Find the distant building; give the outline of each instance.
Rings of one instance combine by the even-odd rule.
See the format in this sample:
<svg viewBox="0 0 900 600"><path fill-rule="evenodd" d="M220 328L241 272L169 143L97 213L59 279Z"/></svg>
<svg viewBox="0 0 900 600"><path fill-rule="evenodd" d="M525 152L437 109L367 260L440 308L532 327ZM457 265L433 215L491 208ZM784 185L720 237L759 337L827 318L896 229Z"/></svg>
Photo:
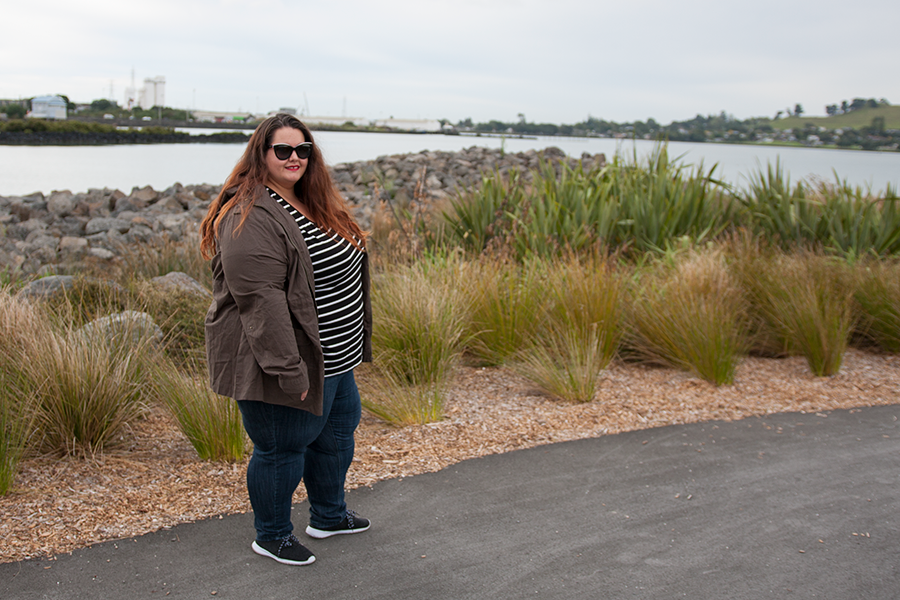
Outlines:
<svg viewBox="0 0 900 600"><path fill-rule="evenodd" d="M140 91L138 102L140 108L146 110L156 106L165 107L165 76L158 76L154 78L146 78L144 81L144 86ZM133 90L127 90L126 95L131 91L133 94ZM129 100L126 97L126 106Z"/></svg>
<svg viewBox="0 0 900 600"><path fill-rule="evenodd" d="M244 112L238 113L210 111L192 111L191 113L196 121L214 123L244 123L255 120L256 117L252 114Z"/></svg>
<svg viewBox="0 0 900 600"><path fill-rule="evenodd" d="M41 96L31 99L32 109L28 116L32 118L55 119L59 119L63 120L67 119L67 105L65 100L58 96Z"/></svg>
<svg viewBox="0 0 900 600"><path fill-rule="evenodd" d="M418 132L439 132L442 130L440 122L436 120L426 119L400 119L391 118L387 119L379 119L371 122L371 124L378 127L386 127L403 131Z"/></svg>
<svg viewBox="0 0 900 600"><path fill-rule="evenodd" d="M367 126L369 123L367 119L361 117L325 116L299 116L300 120L306 124L312 126L316 125L333 126L341 126L347 123L360 127Z"/></svg>

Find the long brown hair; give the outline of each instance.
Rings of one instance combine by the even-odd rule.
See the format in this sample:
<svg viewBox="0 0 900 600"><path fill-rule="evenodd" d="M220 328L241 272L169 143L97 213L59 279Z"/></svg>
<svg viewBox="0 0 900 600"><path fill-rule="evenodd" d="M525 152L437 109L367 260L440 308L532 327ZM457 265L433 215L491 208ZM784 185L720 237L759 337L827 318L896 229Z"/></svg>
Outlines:
<svg viewBox="0 0 900 600"><path fill-rule="evenodd" d="M230 211L236 208L243 208L243 214L235 231L240 230L248 216L254 200L254 192L265 183L267 174L266 155L274 133L281 128L288 127L301 131L305 141L312 142L312 151L304 174L294 187L295 194L306 207L313 222L324 231L333 231L359 248L365 246L365 235L351 215L343 198L336 188L320 151L309 128L293 115L280 113L264 120L254 131L242 156L226 181L219 194L210 205L200 227L201 238L200 249L204 258L209 259L216 251L216 237L221 220Z"/></svg>

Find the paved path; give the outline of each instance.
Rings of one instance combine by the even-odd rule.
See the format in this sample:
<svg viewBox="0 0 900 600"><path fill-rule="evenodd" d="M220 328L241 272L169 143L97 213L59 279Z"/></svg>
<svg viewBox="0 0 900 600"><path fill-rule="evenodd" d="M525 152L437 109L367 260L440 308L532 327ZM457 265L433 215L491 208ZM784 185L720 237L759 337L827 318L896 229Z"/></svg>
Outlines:
<svg viewBox="0 0 900 600"><path fill-rule="evenodd" d="M306 504L295 507L298 536L318 555L315 565L290 568L251 553L252 515L216 518L130 539L96 545L55 559L0 564L0 599L269 598L339 599L350 598L408 599L631 598L753 599L772 598L896 599L900 595L900 405L819 414L787 414L736 421L675 426L552 445L466 461L434 474L384 482L349 493L350 506L374 521L370 532L318 541L302 535Z"/></svg>

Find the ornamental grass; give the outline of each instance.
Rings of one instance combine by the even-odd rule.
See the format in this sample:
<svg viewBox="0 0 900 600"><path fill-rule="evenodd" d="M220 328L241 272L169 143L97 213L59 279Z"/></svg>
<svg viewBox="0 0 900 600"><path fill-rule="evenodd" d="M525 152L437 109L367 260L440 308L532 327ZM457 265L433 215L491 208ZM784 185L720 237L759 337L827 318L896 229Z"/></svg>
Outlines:
<svg viewBox="0 0 900 600"><path fill-rule="evenodd" d="M195 365L186 371L169 361L162 361L154 370L153 384L155 395L175 418L181 431L196 451L200 459L211 461L240 462L247 454L248 440L243 427L241 414L236 401L216 394L210 389L208 375L202 365Z"/></svg>
<svg viewBox="0 0 900 600"><path fill-rule="evenodd" d="M547 265L549 298L542 326L534 344L520 352L513 364L515 370L552 396L575 402L587 402L592 400L596 392L598 374L615 358L622 335L620 309L622 278L605 256L596 253L581 261L574 255L554 267Z"/></svg>
<svg viewBox="0 0 900 600"><path fill-rule="evenodd" d="M847 263L837 259L808 252L790 254L778 253L770 255L766 260L756 260L751 271L744 264L742 279L759 318L763 336L771 340L781 340L786 353L803 355L806 359L810 369L816 376L829 376L838 372L855 324L853 283Z"/></svg>
<svg viewBox="0 0 900 600"><path fill-rule="evenodd" d="M736 368L746 351L748 325L745 300L736 282L729 272L722 251L714 249L698 252L693 250L676 256L672 265L658 262L647 267L636 278L629 302L629 332L627 344L631 353L642 360L686 370L716 385L733 384Z"/></svg>
<svg viewBox="0 0 900 600"><path fill-rule="evenodd" d="M859 263L855 269L855 298L859 317L857 329L864 338L884 351L894 353L900 352L900 264L894 261L867 260Z"/></svg>

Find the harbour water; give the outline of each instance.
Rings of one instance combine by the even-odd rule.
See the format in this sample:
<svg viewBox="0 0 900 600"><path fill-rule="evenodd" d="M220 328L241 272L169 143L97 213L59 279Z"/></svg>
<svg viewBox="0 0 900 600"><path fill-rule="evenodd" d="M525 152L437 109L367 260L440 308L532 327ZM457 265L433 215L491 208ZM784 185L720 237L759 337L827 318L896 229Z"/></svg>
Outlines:
<svg viewBox="0 0 900 600"><path fill-rule="evenodd" d="M184 184L222 184L245 148L242 144L207 144L186 144L91 146L0 146L0 195L8 196L67 189L77 193L93 188L116 188L128 193L133 188L148 185L162 190L177 182ZM870 187L874 191L884 190L889 183L896 190L900 185L900 154L809 148L670 142L668 155L690 165L702 164L706 170L716 164L715 176L736 186L746 185L748 176L778 161L794 182L804 177L835 181L835 175L851 184ZM518 152L556 146L571 156L579 157L584 153L605 153L608 159L620 151L629 158L636 152L640 158L653 151L654 142L591 138L544 137L521 139L517 138L344 132L315 132L315 138L329 164L371 160L383 155L412 153L428 150L454 151L476 145Z"/></svg>

